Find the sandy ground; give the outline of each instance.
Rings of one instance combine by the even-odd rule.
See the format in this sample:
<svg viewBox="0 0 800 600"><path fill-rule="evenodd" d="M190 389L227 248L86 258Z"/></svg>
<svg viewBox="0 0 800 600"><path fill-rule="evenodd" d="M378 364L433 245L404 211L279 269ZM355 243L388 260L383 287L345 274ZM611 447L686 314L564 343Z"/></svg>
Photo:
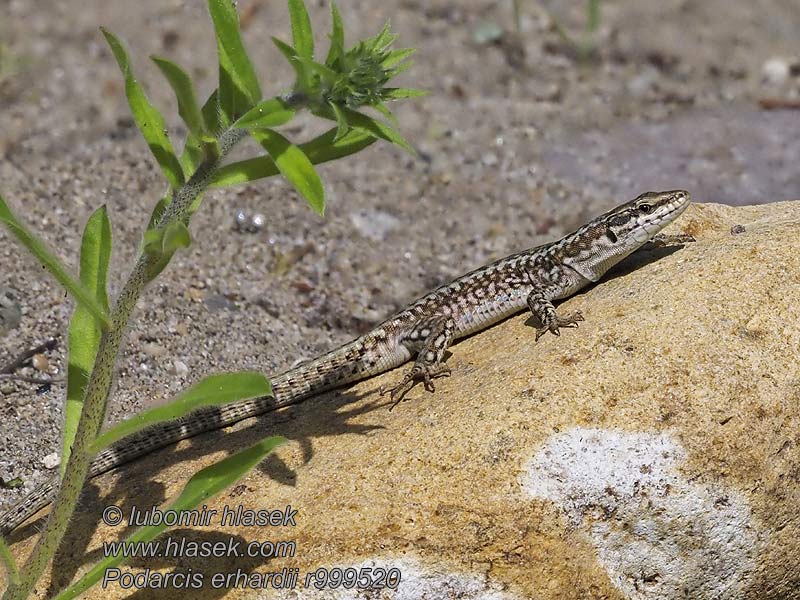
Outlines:
<svg viewBox="0 0 800 600"><path fill-rule="evenodd" d="M522 3L521 31L515 31L510 2L394 0L380 3L341 1L349 42L374 33L389 18L403 45L417 47L416 63L402 83L429 90L431 95L396 107L402 131L419 151L415 158L385 144L322 168L330 203L325 218L318 217L278 178L209 194L192 224L194 246L179 256L142 298L121 357L109 418L113 422L167 398L211 372L248 369L272 373L350 339L426 290L496 257L558 237L600 212L647 189L686 187L700 200L748 204L800 197L800 112L762 110L759 100L796 101L800 94L800 16L795 0L752 2L724 0L606 1L594 60L583 65L558 36L545 6L550 3L568 29L580 34L583 1ZM180 129L170 92L147 55L165 54L192 70L203 96L216 85L215 48L204 2L169 0L52 2L12 0L4 3L0 25L0 188L11 204L74 266L82 227L92 210L106 203L113 223L115 242L110 286L112 295L120 288L151 207L164 191L164 182L129 117L118 70L97 28L104 24L127 41L137 73L179 137ZM63 378L66 326L73 304L4 231L0 231L0 284L4 290L0 310L22 309L19 324L0 332L0 366L51 336L61 337L44 362L17 370L20 375ZM24 487L0 491L0 507L7 506L50 473L42 459L58 450L64 387L0 380L0 478L23 478ZM283 91L291 84L291 71L269 41L269 34L289 39L287 9L281 1L241 0L238 7L247 16L245 36L268 94ZM239 210L266 215L266 227L252 235L234 230L234 214ZM328 20L327 5L309 2L323 49ZM314 124L304 122L288 131L293 139L304 140ZM492 42L477 41L492 26L505 33Z"/></svg>

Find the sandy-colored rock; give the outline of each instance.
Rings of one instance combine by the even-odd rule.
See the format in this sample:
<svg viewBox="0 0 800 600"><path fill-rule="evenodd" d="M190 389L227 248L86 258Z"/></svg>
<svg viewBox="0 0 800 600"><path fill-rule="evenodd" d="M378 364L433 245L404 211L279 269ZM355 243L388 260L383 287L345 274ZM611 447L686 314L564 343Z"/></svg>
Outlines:
<svg viewBox="0 0 800 600"><path fill-rule="evenodd" d="M209 527L173 531L172 540L213 541L296 541L295 558L176 558L138 561L122 570L129 573L181 571L202 575L204 588L141 593L135 598L218 598L224 593L210 588L213 573L264 573L299 567L300 585L315 568L398 568L402 575L399 594L314 593L232 590L228 598L305 598L658 599L731 599L800 598L800 306L800 201L752 207L693 205L671 230L695 234L697 242L682 248L639 253L592 288L565 302L561 311L581 310L587 319L579 328L536 342L526 316L517 316L452 348L452 377L438 381L435 395L416 390L392 413L376 390L400 378L400 370L241 426L225 435L191 440L91 483L69 536L70 554L58 558L56 579L63 585L102 556L101 544L128 531L96 524L104 505L146 509L176 495L194 471L266 435L281 434L292 440L230 491L206 503L209 509L297 510L294 526L221 526L217 517ZM14 554L27 555L36 534L31 524L12 536ZM115 584L89 591L87 598L119 599L132 593Z"/></svg>

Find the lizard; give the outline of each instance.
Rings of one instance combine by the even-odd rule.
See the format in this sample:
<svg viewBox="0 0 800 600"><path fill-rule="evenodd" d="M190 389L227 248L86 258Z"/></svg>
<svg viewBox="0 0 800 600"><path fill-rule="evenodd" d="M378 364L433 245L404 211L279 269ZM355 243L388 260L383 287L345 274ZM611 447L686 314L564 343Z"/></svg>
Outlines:
<svg viewBox="0 0 800 600"><path fill-rule="evenodd" d="M553 301L566 298L599 279L613 266L651 240L663 237L664 243L693 241L690 236L661 236L660 231L679 216L690 203L690 194L682 189L662 192L647 192L601 215L563 238L503 258L468 273L424 295L364 334L338 348L271 378L272 392L271 396L200 409L176 420L156 424L130 435L100 451L93 460L89 475L94 477L175 442L300 402L325 391L367 379L400 366L415 356L415 363L395 386L380 389L380 394L389 393L394 408L418 382L429 392L435 392L434 379L450 375L450 369L443 361L445 353L455 340L471 335L528 308L538 323L535 341L548 332L559 336L561 328L576 327L583 317L580 311L562 315L556 311ZM29 517L51 502L57 490L58 480L54 478L41 485L0 517L0 535L7 535Z"/></svg>

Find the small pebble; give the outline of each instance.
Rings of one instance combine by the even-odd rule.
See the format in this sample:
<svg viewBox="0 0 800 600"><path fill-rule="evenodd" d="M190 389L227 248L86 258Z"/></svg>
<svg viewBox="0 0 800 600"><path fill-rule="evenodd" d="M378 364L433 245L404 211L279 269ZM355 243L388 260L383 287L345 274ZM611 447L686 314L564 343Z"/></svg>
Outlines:
<svg viewBox="0 0 800 600"><path fill-rule="evenodd" d="M258 232L263 228L266 223L266 216L260 213L257 213L252 216L251 223L252 228L254 232Z"/></svg>
<svg viewBox="0 0 800 600"><path fill-rule="evenodd" d="M401 223L399 219L391 214L385 211L373 209L366 209L357 212L351 213L350 218L353 225L358 232L365 237L377 241L383 240L388 235L399 227Z"/></svg>
<svg viewBox="0 0 800 600"><path fill-rule="evenodd" d="M482 160L483 164L488 167L495 166L498 162L498 158L495 154L490 152L483 155Z"/></svg>
<svg viewBox="0 0 800 600"><path fill-rule="evenodd" d="M170 372L171 374L182 377L186 376L189 372L189 368L186 364L179 360L175 360L172 365Z"/></svg>
<svg viewBox="0 0 800 600"><path fill-rule="evenodd" d="M15 299L15 292L9 288L0 285L0 337L14 329L20 324L22 313L20 305Z"/></svg>
<svg viewBox="0 0 800 600"><path fill-rule="evenodd" d="M651 66L646 66L635 76L627 82L626 86L629 92L635 97L640 98L646 96L653 88L657 83L661 75L657 69Z"/></svg>
<svg viewBox="0 0 800 600"><path fill-rule="evenodd" d="M205 306L211 311L228 310L237 310L236 304L223 294L213 294L205 299L204 302Z"/></svg>
<svg viewBox="0 0 800 600"><path fill-rule="evenodd" d="M194 302L202 302L206 296L206 292L202 290L195 287L190 287L187 291L187 296Z"/></svg>
<svg viewBox="0 0 800 600"><path fill-rule="evenodd" d="M765 79L770 83L777 85L785 83L789 77L791 69L791 66L785 58L779 57L772 57L765 61L762 66L762 73Z"/></svg>
<svg viewBox="0 0 800 600"><path fill-rule="evenodd" d="M59 454L54 452L42 458L42 463L46 469L50 470L55 468L59 466L61 459Z"/></svg>
<svg viewBox="0 0 800 600"><path fill-rule="evenodd" d="M235 229L239 231L245 231L249 220L248 215L242 210L237 210L234 219Z"/></svg>
<svg viewBox="0 0 800 600"><path fill-rule="evenodd" d="M35 369L40 372L48 373L50 369L50 364L48 358L44 354L38 353L40 354L35 354L32 358L32 364Z"/></svg>
<svg viewBox="0 0 800 600"><path fill-rule="evenodd" d="M478 23L478 24L473 31L473 40L479 44L486 44L498 41L503 37L504 32L502 27L494 21L483 21Z"/></svg>
<svg viewBox="0 0 800 600"><path fill-rule="evenodd" d="M166 354L166 349L159 345L154 343L146 343L142 348L143 353L148 356L152 358L158 358Z"/></svg>
<svg viewBox="0 0 800 600"><path fill-rule="evenodd" d="M744 225L738 224L736 224L731 227L731 234L734 235L740 234L745 232L746 230Z"/></svg>
<svg viewBox="0 0 800 600"><path fill-rule="evenodd" d="M234 228L236 231L248 233L257 233L262 230L266 223L266 218L264 214L258 213L251 215L242 209L236 211L234 218Z"/></svg>

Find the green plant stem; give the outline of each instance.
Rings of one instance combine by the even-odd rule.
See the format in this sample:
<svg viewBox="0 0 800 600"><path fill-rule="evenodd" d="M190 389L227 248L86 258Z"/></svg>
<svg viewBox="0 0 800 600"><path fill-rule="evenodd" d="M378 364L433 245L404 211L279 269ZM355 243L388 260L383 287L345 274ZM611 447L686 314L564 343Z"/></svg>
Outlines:
<svg viewBox="0 0 800 600"><path fill-rule="evenodd" d="M132 312L148 281L148 273L159 257L142 252L139 257L111 312L109 329L103 333L92 372L86 388L83 408L71 454L65 470L63 481L44 529L32 553L22 569L19 583L9 585L2 600L26 600L56 551L65 533L90 467L93 454L90 449L103 424L114 373L114 367L122 340ZM207 186L222 160L237 142L247 135L247 131L231 129L222 134L219 139L219 154L204 161L189 180L174 195L172 201L157 224L157 228L165 228L172 222L186 219L192 202Z"/></svg>

